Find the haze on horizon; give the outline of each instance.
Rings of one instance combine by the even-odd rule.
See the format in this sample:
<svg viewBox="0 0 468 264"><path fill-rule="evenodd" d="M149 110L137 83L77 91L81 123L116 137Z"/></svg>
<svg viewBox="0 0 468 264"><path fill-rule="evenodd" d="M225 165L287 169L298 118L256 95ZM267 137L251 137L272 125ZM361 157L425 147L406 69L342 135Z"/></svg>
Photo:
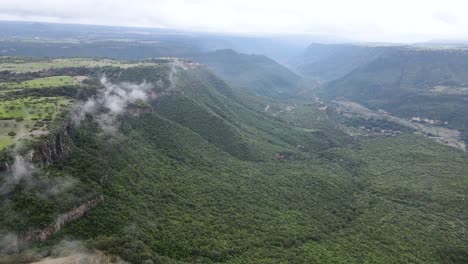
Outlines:
<svg viewBox="0 0 468 264"><path fill-rule="evenodd" d="M377 42L416 42L436 39L453 40L468 40L468 17L465 13L468 8L468 2L457 0L438 1L434 0L421 0L407 1L403 0L383 1L362 0L346 1L338 0L318 1L296 0L283 1L267 0L228 0L224 1L204 0L84 0L0 0L0 20L13 21L30 21L103 25L166 28L225 33L248 34L297 34L328 35L356 41Z"/></svg>

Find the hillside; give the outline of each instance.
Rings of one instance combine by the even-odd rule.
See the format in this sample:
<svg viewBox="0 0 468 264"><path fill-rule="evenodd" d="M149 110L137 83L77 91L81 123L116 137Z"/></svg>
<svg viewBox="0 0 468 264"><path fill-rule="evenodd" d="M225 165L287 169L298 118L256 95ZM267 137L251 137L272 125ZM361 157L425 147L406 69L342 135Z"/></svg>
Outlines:
<svg viewBox="0 0 468 264"><path fill-rule="evenodd" d="M289 63L293 69L294 69L304 77L321 81L328 81L340 78L357 68L369 62L390 50L387 47L366 45L342 44L325 44L313 43L301 54L291 59Z"/></svg>
<svg viewBox="0 0 468 264"><path fill-rule="evenodd" d="M18 91L5 91L14 100L29 97L64 97L74 102L75 110L50 121L57 125L50 135L36 141L40 146L25 144L21 153L12 145L3 150L2 187L21 163L30 171L21 182L11 182L2 194L0 229L3 237L1 247L0 262L14 263L40 260L44 257L66 257L56 253L65 239L81 241L87 249L119 257L132 263L378 263L406 262L417 263L465 263L468 257L465 229L468 217L462 201L467 189L468 156L464 152L443 145L391 124L392 134L368 133L353 119L341 114L331 103L317 101L304 104L283 104L230 86L204 66L190 61L178 59L159 59L137 63L105 61L105 66L93 63L77 68L48 69L37 73L6 73L5 79L15 80ZM26 88L23 82L44 83L45 76L87 76L87 80L78 85L63 86L48 81L46 87ZM4 241L15 241L23 251L12 254L11 242L5 248ZM66 150L53 158L41 150ZM26 154L30 148L36 150L31 161ZM46 156L50 162L39 163L34 160ZM19 243L30 237L30 243Z"/></svg>
<svg viewBox="0 0 468 264"><path fill-rule="evenodd" d="M409 119L415 117L432 120L442 123L447 122L447 126L464 132L464 140L468 139L467 133L468 125L468 94L465 87L468 83L468 62L468 52L464 49L411 48L399 48L390 53L382 55L350 72L345 76L324 86L320 94L328 98L336 98L345 97L375 109L380 108L392 113Z"/></svg>
<svg viewBox="0 0 468 264"><path fill-rule="evenodd" d="M275 98L283 98L290 97L299 91L299 87L300 77L283 66L265 56L259 55L250 55L237 53L233 50L219 50L212 52L199 54L191 57L194 60L207 65L213 72L228 82L232 86L251 91L259 95Z"/></svg>

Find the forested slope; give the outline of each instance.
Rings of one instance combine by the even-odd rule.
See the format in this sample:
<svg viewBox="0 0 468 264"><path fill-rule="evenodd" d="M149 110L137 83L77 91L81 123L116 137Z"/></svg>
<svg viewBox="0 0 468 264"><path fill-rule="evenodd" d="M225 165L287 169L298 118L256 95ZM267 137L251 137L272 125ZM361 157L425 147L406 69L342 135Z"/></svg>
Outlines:
<svg viewBox="0 0 468 264"><path fill-rule="evenodd" d="M395 136L352 136L345 132L346 126L335 119L336 113L316 102L305 105L287 105L261 98L229 86L202 66L183 61L170 61L156 66L138 66L126 69L111 67L98 68L90 76L95 79L104 74L106 79L96 91L94 96L104 95L99 90L122 87L148 87L149 97L128 104L126 110L115 116L108 116L112 108L86 112L80 123L74 123L69 145L70 151L65 157L43 168L46 177L71 177L79 183L70 187L68 199L84 200L84 192L90 197L102 195L102 201L81 218L71 222L48 240L34 245L49 246L65 238L86 241L86 245L120 257L133 263L367 263L405 262L418 263L465 263L468 256L465 230L468 218L463 198L467 190L468 157L465 152L443 146L417 135L406 133ZM52 199L35 190L19 188L9 196L4 216L25 214L31 207L41 211L41 219L33 217L27 223L2 222L2 226L14 230L43 227L57 215L71 207L56 196ZM116 126L112 130L102 124ZM127 81L135 85L122 86ZM114 118L109 123L103 117ZM40 210L38 204L46 204Z"/></svg>
<svg viewBox="0 0 468 264"><path fill-rule="evenodd" d="M324 86L320 94L328 98L340 98L344 97L363 104L370 107L383 109L397 115L408 118L419 117L446 122L448 127L462 131L466 141L468 125L468 93L466 87L468 83L467 75L468 67L467 61L468 53L465 49L446 49L406 48L397 50L389 54L384 55L354 70L343 77Z"/></svg>

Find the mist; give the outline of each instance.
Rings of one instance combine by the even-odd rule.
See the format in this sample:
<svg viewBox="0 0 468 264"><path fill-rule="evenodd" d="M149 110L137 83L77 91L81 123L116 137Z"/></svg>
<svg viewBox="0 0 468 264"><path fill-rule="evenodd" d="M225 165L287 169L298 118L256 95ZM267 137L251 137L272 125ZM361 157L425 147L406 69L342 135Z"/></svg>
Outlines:
<svg viewBox="0 0 468 264"><path fill-rule="evenodd" d="M52 247L46 247L39 249L33 249L24 251L20 251L22 245L16 234L9 232L11 233L0 233L0 253L18 253L9 258L9 263L14 263L14 258L21 261L21 263L39 263L44 264L51 263L104 263L127 264L128 262L124 261L118 257L106 254L104 252L95 250L87 247L84 242L68 239L64 239ZM0 261L2 261L1 256Z"/></svg>
<svg viewBox="0 0 468 264"><path fill-rule="evenodd" d="M54 196L73 186L77 181L77 180L69 176L50 178L32 163L32 152L22 155L15 153L13 159L13 163L8 171L4 172L1 177L0 192L0 196L7 195L12 192L18 187L25 190L36 190L45 195L49 195Z"/></svg>
<svg viewBox="0 0 468 264"><path fill-rule="evenodd" d="M104 88L99 90L97 95L78 105L73 114L73 119L79 123L85 116L87 114L94 116L102 129L106 132L115 132L117 128L116 122L118 115L122 114L127 108L130 103L134 103L138 101L147 101L149 97L148 92L154 87L145 81L139 84L137 84L126 82L116 84L110 83L104 75L100 81L103 87Z"/></svg>

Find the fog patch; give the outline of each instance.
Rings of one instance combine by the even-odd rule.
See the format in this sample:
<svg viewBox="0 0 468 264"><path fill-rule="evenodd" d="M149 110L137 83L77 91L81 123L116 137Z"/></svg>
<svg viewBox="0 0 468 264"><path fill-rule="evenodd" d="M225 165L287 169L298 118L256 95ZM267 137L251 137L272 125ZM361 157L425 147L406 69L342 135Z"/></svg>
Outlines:
<svg viewBox="0 0 468 264"><path fill-rule="evenodd" d="M167 90L169 92L175 89L177 83L178 77L177 79L177 74L178 74L180 70L187 70L187 68L179 59L175 58L171 63L170 66L171 64L170 70L168 76L169 82L169 86Z"/></svg>
<svg viewBox="0 0 468 264"><path fill-rule="evenodd" d="M69 176L50 178L39 170L32 162L33 151L28 153L29 154L23 155L16 154L13 159L13 164L11 165L9 170L1 175L0 188L0 196L8 195L18 187L27 190L35 189L46 195L56 195L73 186L77 181L77 180Z"/></svg>
<svg viewBox="0 0 468 264"><path fill-rule="evenodd" d="M148 101L149 96L148 94L151 89L153 89L153 86L145 81L139 84L124 82L116 84L110 83L104 75L100 81L104 88L99 90L97 95L78 105L73 114L73 118L77 123L83 120L86 114L90 114L93 115L103 130L109 132L115 132L117 128L116 125L117 116L125 112L129 104L141 101Z"/></svg>
<svg viewBox="0 0 468 264"><path fill-rule="evenodd" d="M7 253L18 253L20 247L19 242L19 240L17 234L10 232L0 232L0 253L4 254Z"/></svg>
<svg viewBox="0 0 468 264"><path fill-rule="evenodd" d="M129 263L116 256L105 254L104 252L88 248L82 241L63 240L53 246L40 249L39 248L22 251L21 252L17 250L18 237L12 233L0 233L2 236L0 239L0 253L16 253L12 255L8 255L6 259L11 263L16 263L16 261L23 263L48 264L68 264L91 263L107 263L124 264ZM0 256L0 263L2 260L2 256Z"/></svg>
<svg viewBox="0 0 468 264"><path fill-rule="evenodd" d="M110 256L100 251L94 250L88 248L80 241L62 240L59 244L55 245L50 251L49 256L33 263L40 264L45 264L60 263L67 264L90 263L110 263L123 264L128 263L115 256Z"/></svg>

